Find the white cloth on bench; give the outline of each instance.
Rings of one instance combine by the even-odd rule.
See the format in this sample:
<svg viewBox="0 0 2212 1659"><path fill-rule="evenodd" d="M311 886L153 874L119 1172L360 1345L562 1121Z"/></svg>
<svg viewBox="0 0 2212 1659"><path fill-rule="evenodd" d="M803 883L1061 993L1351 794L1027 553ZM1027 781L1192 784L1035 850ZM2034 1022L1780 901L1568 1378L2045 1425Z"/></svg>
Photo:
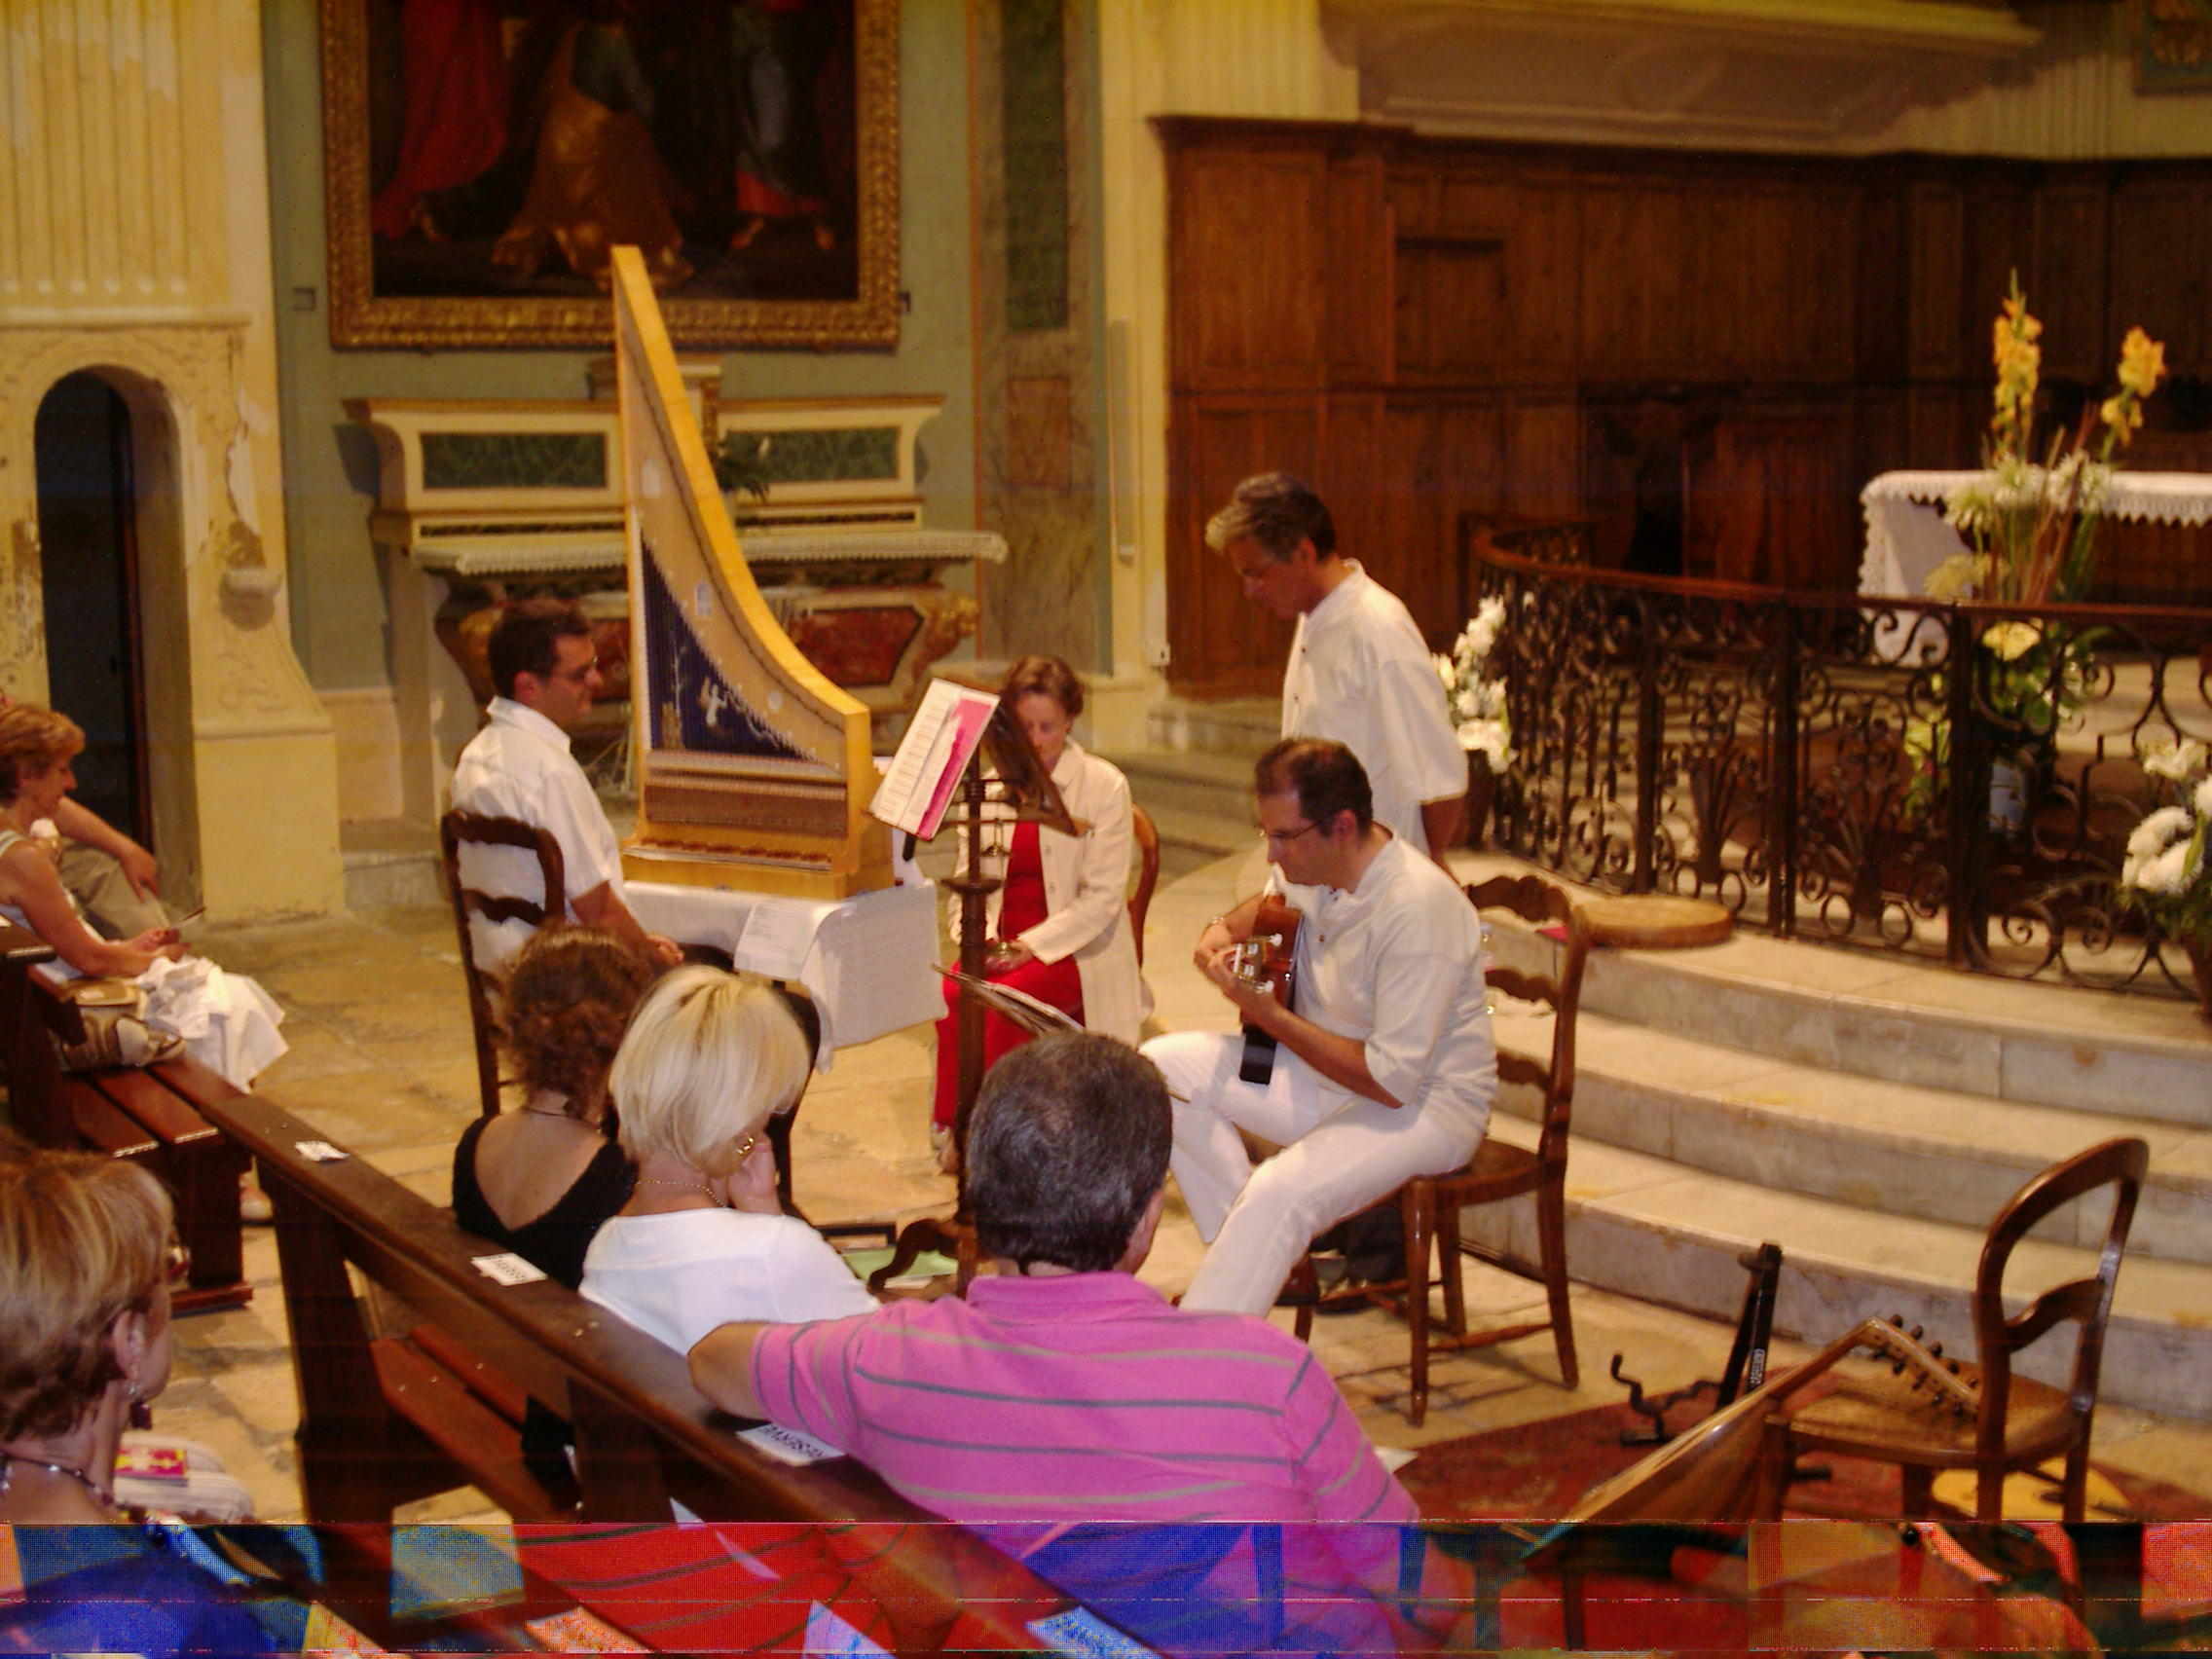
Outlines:
<svg viewBox="0 0 2212 1659"><path fill-rule="evenodd" d="M250 1089L256 1077L289 1049L277 1028L285 1017L282 1008L250 977L228 973L203 957L189 957L179 962L157 960L133 981L147 992L146 1024L183 1038L187 1052L239 1088ZM60 984L84 977L58 958L35 967L50 982ZM0 916L27 932L36 933L18 907L0 903Z"/></svg>

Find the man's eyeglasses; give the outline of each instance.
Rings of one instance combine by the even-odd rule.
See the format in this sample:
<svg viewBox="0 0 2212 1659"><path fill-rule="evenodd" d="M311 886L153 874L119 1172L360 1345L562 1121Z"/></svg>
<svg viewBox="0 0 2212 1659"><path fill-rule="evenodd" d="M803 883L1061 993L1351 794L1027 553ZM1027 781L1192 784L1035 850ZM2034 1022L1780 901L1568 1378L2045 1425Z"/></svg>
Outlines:
<svg viewBox="0 0 2212 1659"><path fill-rule="evenodd" d="M1304 834L1321 828L1326 821L1313 821L1294 830L1262 830L1263 838L1272 850L1286 847Z"/></svg>

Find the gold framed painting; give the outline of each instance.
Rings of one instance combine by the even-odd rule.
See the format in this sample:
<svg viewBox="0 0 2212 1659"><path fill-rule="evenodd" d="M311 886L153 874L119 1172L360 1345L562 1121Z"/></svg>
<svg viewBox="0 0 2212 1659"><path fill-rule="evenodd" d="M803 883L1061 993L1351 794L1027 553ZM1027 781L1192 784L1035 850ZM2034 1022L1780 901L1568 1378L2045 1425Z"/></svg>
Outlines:
<svg viewBox="0 0 2212 1659"><path fill-rule="evenodd" d="M611 246L633 242L645 251L672 336L681 347L884 347L897 344L899 309L898 0L320 0L331 341L338 348L608 347L612 330L607 276Z"/></svg>

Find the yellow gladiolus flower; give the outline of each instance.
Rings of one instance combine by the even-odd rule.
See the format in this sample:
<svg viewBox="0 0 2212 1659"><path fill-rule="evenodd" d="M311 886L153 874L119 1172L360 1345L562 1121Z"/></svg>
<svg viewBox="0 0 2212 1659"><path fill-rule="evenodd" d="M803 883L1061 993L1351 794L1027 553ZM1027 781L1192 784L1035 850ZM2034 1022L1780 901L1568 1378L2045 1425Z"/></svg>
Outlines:
<svg viewBox="0 0 2212 1659"><path fill-rule="evenodd" d="M2148 397L2165 373L2162 344L2150 339L2140 327L2131 327L2123 341L2118 375L2120 386L2140 397Z"/></svg>

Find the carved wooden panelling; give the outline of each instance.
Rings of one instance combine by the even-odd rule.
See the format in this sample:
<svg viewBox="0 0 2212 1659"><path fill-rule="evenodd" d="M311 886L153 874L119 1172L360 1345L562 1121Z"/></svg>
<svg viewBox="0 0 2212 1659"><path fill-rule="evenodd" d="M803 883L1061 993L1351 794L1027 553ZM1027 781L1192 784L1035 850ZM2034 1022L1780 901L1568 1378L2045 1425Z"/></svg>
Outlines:
<svg viewBox="0 0 2212 1659"><path fill-rule="evenodd" d="M1684 574L1731 581L1812 589L1855 586L1857 564L1847 509L1856 481L1848 475L1850 429L1842 409L1748 412L1722 417L1701 425L1684 444Z"/></svg>
<svg viewBox="0 0 2212 1659"><path fill-rule="evenodd" d="M1292 629L1243 598L1235 571L1226 559L1203 545L1203 525L1243 477L1278 468L1315 479L1320 452L1320 404L1311 398L1238 399L1225 397L1180 400L1172 442L1175 493L1170 505L1174 544L1185 553L1170 570L1168 612L1171 669L1175 682L1204 694L1257 695L1277 689Z"/></svg>
<svg viewBox="0 0 2212 1659"><path fill-rule="evenodd" d="M1185 387L1319 387L1325 376L1327 166L1321 154L1200 152L1184 157L1172 176L1170 299L1176 320L1171 335L1177 384Z"/></svg>
<svg viewBox="0 0 2212 1659"><path fill-rule="evenodd" d="M2212 334L2207 328L2207 239L2203 231L2211 192L2201 180L2174 181L2149 178L2121 180L2113 196L2113 220L2124 232L2111 237L2111 314L2141 326L2166 344L2168 364L2202 364L2211 353Z"/></svg>
<svg viewBox="0 0 2212 1659"><path fill-rule="evenodd" d="M1336 159L1327 175L1326 312L1329 377L1338 384L1379 386L1392 376L1391 319L1382 298L1391 292L1390 267L1393 245L1384 168L1379 155Z"/></svg>
<svg viewBox="0 0 2212 1659"><path fill-rule="evenodd" d="M1243 473L1274 465L1304 471L1331 497L1346 545L1405 597L1431 639L1447 638L1462 616L1455 515L1466 510L1591 520L1595 561L1800 585L1851 587L1863 533L1856 492L1875 471L1973 465L1990 417L1989 324L2015 269L2045 323L2046 377L2062 390L2102 392L2129 323L2162 339L2177 376L2204 376L2212 337L2212 166L2193 162L2049 165L1974 159L1728 156L1433 139L1379 127L1189 119L1161 121L1172 183L1170 338L1176 378L1169 582L1174 682L1187 690L1272 689L1281 650L1198 539L1204 517ZM2160 426L2212 426L2186 386L2154 403L2144 461Z"/></svg>

